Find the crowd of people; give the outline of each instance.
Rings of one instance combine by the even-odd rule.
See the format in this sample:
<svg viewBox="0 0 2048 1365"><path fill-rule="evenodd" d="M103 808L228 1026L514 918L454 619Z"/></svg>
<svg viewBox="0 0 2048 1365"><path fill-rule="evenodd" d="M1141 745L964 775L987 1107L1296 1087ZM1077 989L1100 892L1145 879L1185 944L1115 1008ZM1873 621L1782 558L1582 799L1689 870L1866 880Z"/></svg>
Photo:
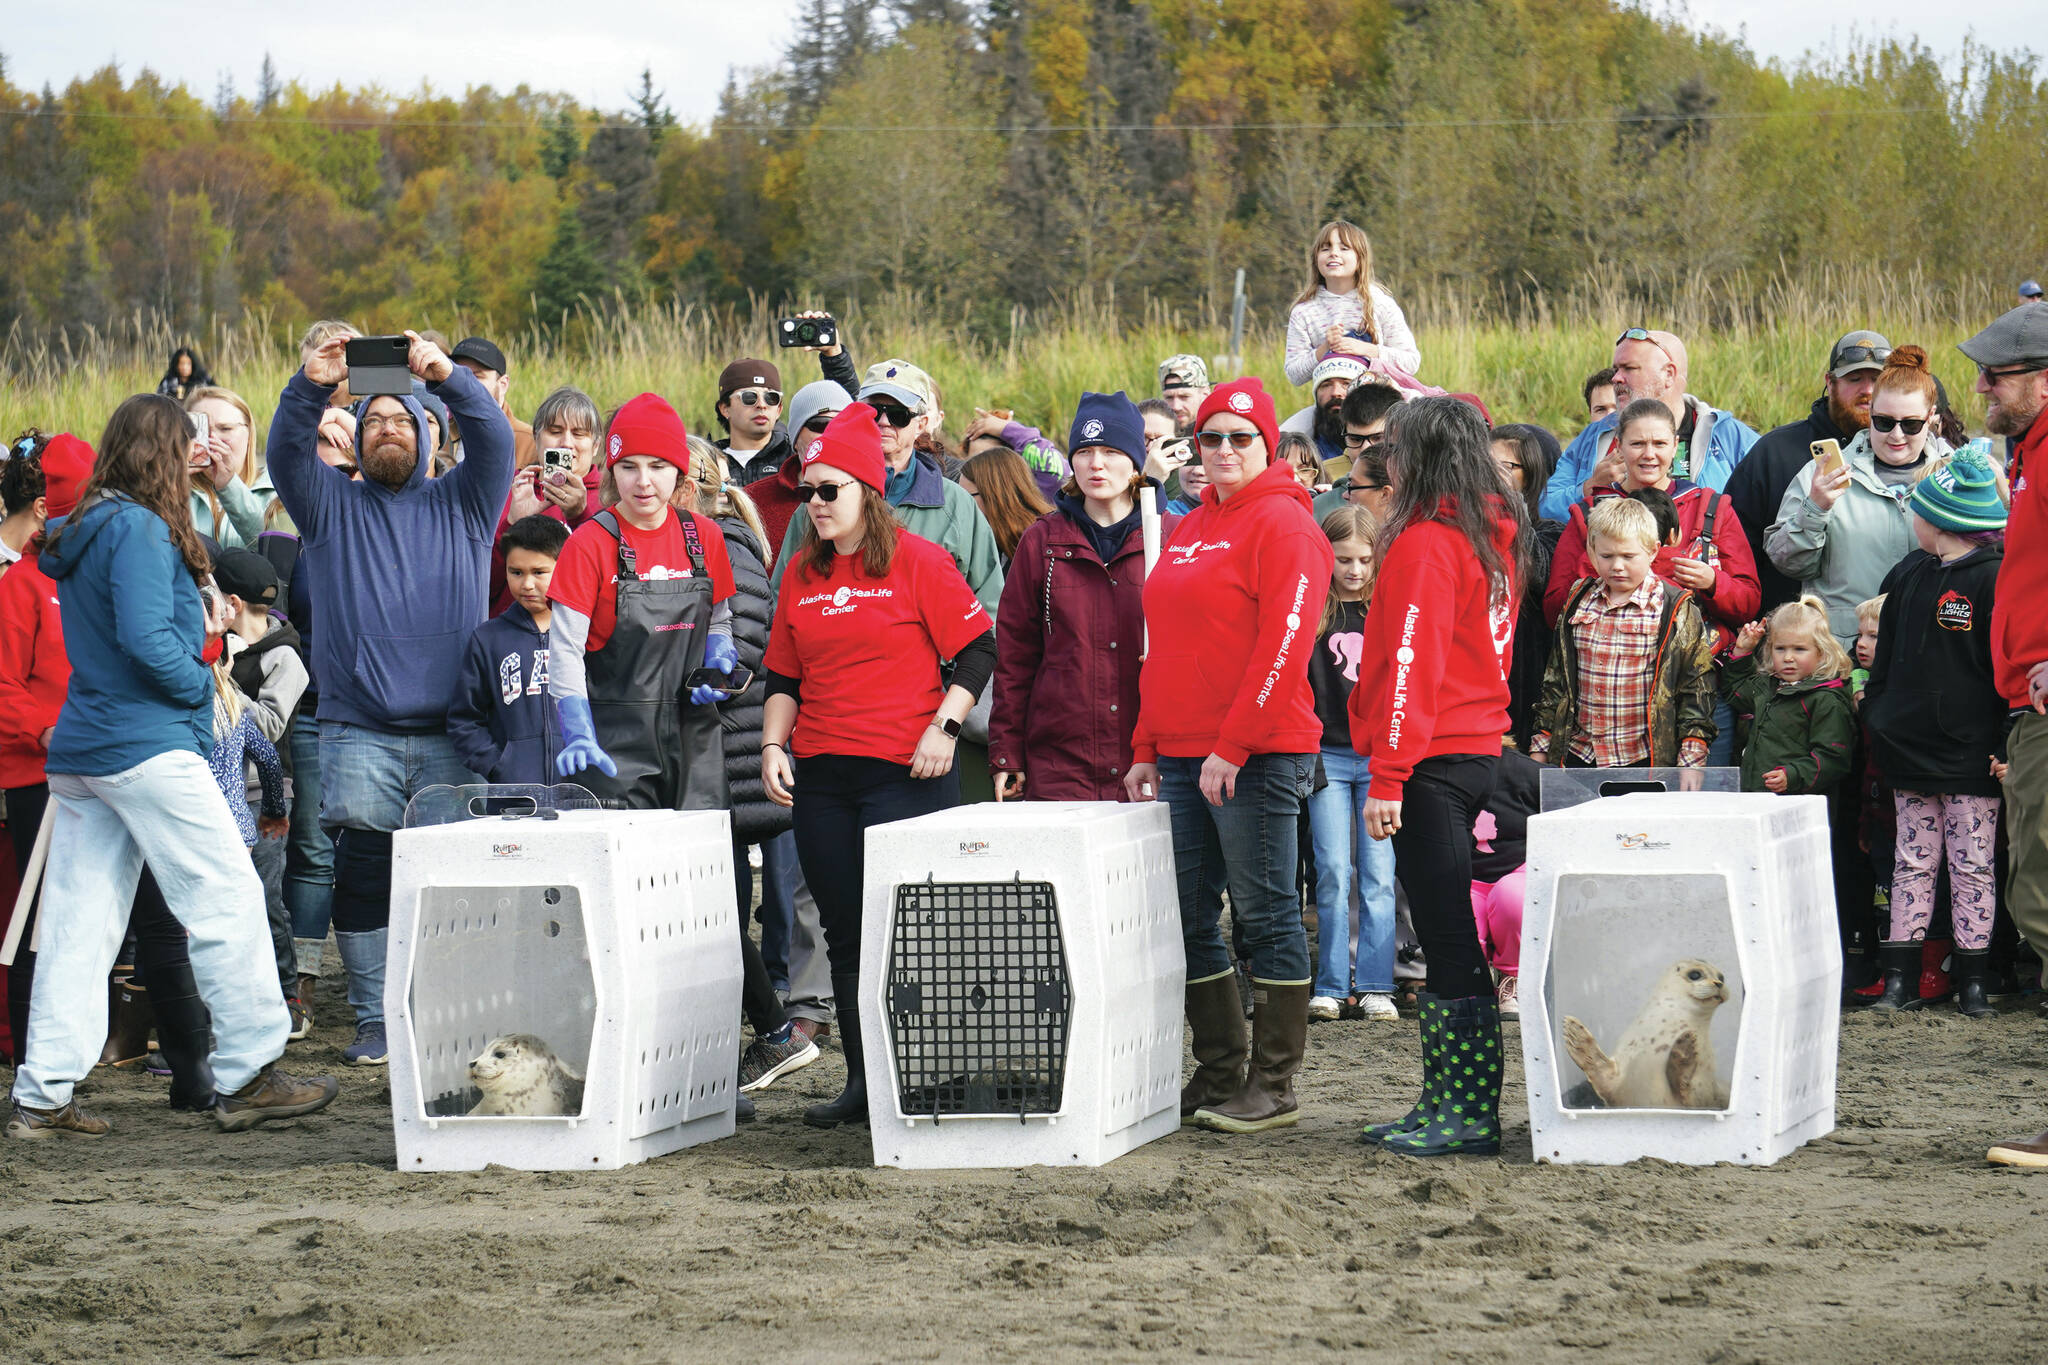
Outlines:
<svg viewBox="0 0 2048 1365"><path fill-rule="evenodd" d="M339 967L353 1029L346 1064L381 1065L392 840L413 797L437 784L578 784L613 808L730 810L745 973L743 1106L838 1037L846 1087L802 1116L817 1127L867 1121L857 996L864 831L970 800L1164 801L1170 814L1195 1069L1180 1097L1183 1122L1237 1134L1289 1126L1312 1021L1418 1019L1425 1059L1417 1104L1360 1139L1411 1156L1498 1151L1504 1022L1516 1019L1524 843L1545 768L1739 770L1742 790L1826 798L1848 1006L1982 1015L2038 984L2048 929L2048 619L2024 605L2048 579L2048 516L2027 477L2048 436L2048 305L2022 303L1962 344L1988 415L1971 440L1920 347L1849 329L1822 359L1811 410L1764 434L1690 390L1687 344L1669 331L1629 326L1584 384L1585 425L1568 439L1438 388L1360 229L1339 221L1318 233L1286 333L1285 376L1311 396L1287 418L1258 378L1214 384L1201 356L1164 357L1153 393L1081 392L1064 446L994 405L952 425L930 373L902 357L857 369L842 337L813 350L820 376L787 394L775 362L741 356L718 376L714 441L692 433L666 398L554 389L517 421L509 359L491 340L408 332L410 386L352 393L345 322L314 323L268 427L182 347L156 392L121 403L96 442L31 429L0 460L0 785L23 895L6 983L16 1139L106 1133L73 1091L94 1065L162 1069L174 1103L234 1129L319 1109L338 1087L278 1065L310 1028L315 983ZM1994 1148L1994 1160L2048 1166L2048 1133Z"/></svg>

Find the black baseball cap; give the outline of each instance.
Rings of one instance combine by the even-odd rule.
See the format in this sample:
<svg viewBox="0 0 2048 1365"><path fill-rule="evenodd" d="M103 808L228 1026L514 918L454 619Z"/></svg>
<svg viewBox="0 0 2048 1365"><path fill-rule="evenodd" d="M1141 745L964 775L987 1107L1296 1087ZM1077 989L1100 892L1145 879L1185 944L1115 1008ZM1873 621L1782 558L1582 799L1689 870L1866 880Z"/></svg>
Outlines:
<svg viewBox="0 0 2048 1365"><path fill-rule="evenodd" d="M279 590L279 580L273 567L263 555L244 549L232 549L222 553L215 562L213 573L215 582L222 592L236 597L249 604L266 607L274 604Z"/></svg>
<svg viewBox="0 0 2048 1365"><path fill-rule="evenodd" d="M504 353L496 344L481 336L472 336L460 341L450 353L450 359L456 361L469 360L497 373L505 374L510 372Z"/></svg>

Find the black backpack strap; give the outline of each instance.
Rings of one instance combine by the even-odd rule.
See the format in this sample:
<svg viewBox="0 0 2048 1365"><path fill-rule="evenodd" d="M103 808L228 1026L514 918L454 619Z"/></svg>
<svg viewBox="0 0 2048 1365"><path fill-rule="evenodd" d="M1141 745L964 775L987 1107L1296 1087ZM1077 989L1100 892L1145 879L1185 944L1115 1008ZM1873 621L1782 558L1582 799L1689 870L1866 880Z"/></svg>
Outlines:
<svg viewBox="0 0 2048 1365"><path fill-rule="evenodd" d="M614 539L617 549L617 573L620 580L637 580L636 561L635 553L625 541L616 516L611 509L604 509L590 519Z"/></svg>
<svg viewBox="0 0 2048 1365"><path fill-rule="evenodd" d="M693 514L678 509L675 513L679 520L693 572L697 576L702 577L706 575L705 560L696 518Z"/></svg>

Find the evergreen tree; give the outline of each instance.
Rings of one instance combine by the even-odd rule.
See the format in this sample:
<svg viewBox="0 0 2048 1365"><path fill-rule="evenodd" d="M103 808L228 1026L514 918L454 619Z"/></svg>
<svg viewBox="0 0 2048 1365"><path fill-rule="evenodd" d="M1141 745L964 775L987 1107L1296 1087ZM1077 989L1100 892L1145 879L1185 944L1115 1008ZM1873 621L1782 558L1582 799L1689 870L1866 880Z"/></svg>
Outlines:
<svg viewBox="0 0 2048 1365"><path fill-rule="evenodd" d="M549 330L560 326L565 314L573 314L584 296L596 296L605 286L603 271L585 239L581 220L573 205L565 203L559 213L555 235L537 270L533 289L536 320Z"/></svg>
<svg viewBox="0 0 2048 1365"><path fill-rule="evenodd" d="M283 92L271 54L266 51L260 68L256 107L258 113L267 112L276 106Z"/></svg>
<svg viewBox="0 0 2048 1365"><path fill-rule="evenodd" d="M551 178L559 182L566 177L581 155L581 143L574 117L568 109L559 110L549 124L540 155L543 171Z"/></svg>
<svg viewBox="0 0 2048 1365"><path fill-rule="evenodd" d="M656 91L652 85L651 68L643 68L639 90L632 97L639 125L646 132L650 149L657 148L664 132L677 125L675 115L665 104L665 91Z"/></svg>
<svg viewBox="0 0 2048 1365"><path fill-rule="evenodd" d="M581 208L583 230L609 284L635 289L641 281L641 266L646 256L644 245L645 219L652 208L656 176L653 133L643 125L605 125L593 135L582 160L588 176Z"/></svg>

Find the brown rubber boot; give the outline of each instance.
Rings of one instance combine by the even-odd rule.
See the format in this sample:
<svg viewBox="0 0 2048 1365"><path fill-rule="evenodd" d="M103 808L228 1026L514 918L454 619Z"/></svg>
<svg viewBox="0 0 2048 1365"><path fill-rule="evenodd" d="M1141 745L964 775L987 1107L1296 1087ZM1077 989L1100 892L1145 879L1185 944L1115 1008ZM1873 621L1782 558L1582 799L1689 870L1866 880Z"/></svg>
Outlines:
<svg viewBox="0 0 2048 1365"><path fill-rule="evenodd" d="M1250 1064L1242 1090L1232 1099L1200 1108L1192 1118L1197 1125L1229 1133L1251 1133L1296 1124L1300 1115L1291 1083L1303 1060L1307 1031L1307 1012L1312 983L1277 983L1254 978L1253 1036Z"/></svg>
<svg viewBox="0 0 2048 1365"><path fill-rule="evenodd" d="M278 1069L274 1063L264 1068L248 1085L231 1095L220 1095L214 1110L217 1124L222 1131L241 1131L270 1120L291 1118L315 1112L330 1103L338 1093L338 1083L333 1077L298 1078Z"/></svg>
<svg viewBox="0 0 2048 1365"><path fill-rule="evenodd" d="M110 980L108 1037L98 1064L123 1069L139 1066L147 1057L154 1016L146 989L133 983L123 974L118 974Z"/></svg>
<svg viewBox="0 0 2048 1365"><path fill-rule="evenodd" d="M1185 989L1186 1014L1192 1031L1192 1051L1198 1066L1181 1093L1180 1110L1184 1124L1203 1106L1222 1102L1237 1094L1243 1083L1243 1072L1249 1048L1246 1025L1234 970L1206 980L1188 983Z"/></svg>

